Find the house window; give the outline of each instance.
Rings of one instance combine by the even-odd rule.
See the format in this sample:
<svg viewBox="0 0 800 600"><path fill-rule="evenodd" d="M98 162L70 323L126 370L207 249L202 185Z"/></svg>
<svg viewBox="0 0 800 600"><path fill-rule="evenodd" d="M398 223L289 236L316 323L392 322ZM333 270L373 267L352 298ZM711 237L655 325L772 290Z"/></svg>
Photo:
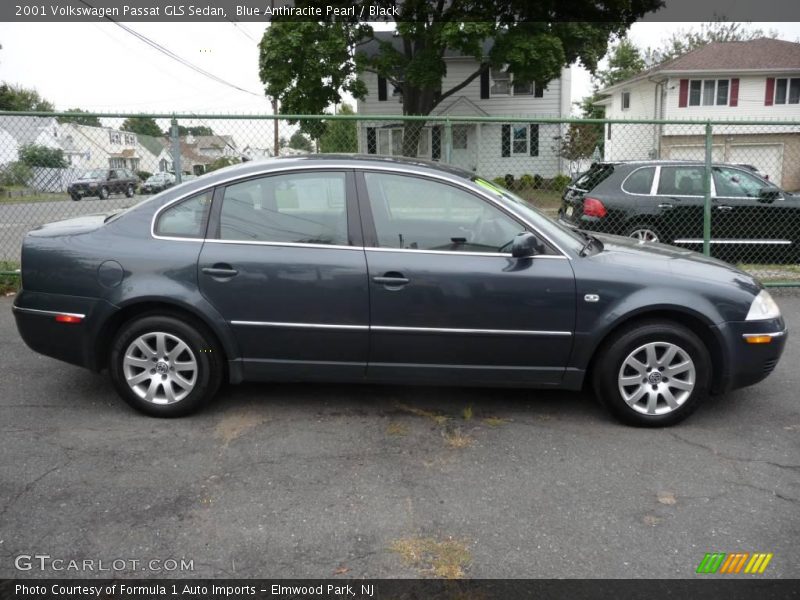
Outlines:
<svg viewBox="0 0 800 600"><path fill-rule="evenodd" d="M113 144L120 144L121 142L121 137L120 133L116 132L110 132L110 142Z"/></svg>
<svg viewBox="0 0 800 600"><path fill-rule="evenodd" d="M464 125L452 125L452 149L457 150L466 150L468 146L468 126Z"/></svg>
<svg viewBox="0 0 800 600"><path fill-rule="evenodd" d="M514 81L513 84L513 96L529 95L533 95L533 83L531 82L527 83Z"/></svg>
<svg viewBox="0 0 800 600"><path fill-rule="evenodd" d="M136 143L136 139L134 135L130 134L125 134L125 138L124 136L126 146L127 145L135 145Z"/></svg>
<svg viewBox="0 0 800 600"><path fill-rule="evenodd" d="M125 159L123 158L110 158L109 161L109 167L113 169L120 168L125 168Z"/></svg>
<svg viewBox="0 0 800 600"><path fill-rule="evenodd" d="M403 95L403 89L404 81L402 78L398 78L396 82L393 86L392 92L392 96L402 101Z"/></svg>
<svg viewBox="0 0 800 600"><path fill-rule="evenodd" d="M526 155L528 154L529 146L528 127L520 124L516 124L512 126L512 155L517 155L521 154Z"/></svg>
<svg viewBox="0 0 800 600"><path fill-rule="evenodd" d="M622 110L628 110L630 107L630 92L628 91L623 91L621 94L621 106Z"/></svg>
<svg viewBox="0 0 800 600"><path fill-rule="evenodd" d="M390 155L398 156L403 154L403 128L387 128L377 130L377 152L368 140L368 145L367 152L371 154ZM419 131L417 145L417 157L430 157L431 149L430 138L431 132L430 128L424 128Z"/></svg>
<svg viewBox="0 0 800 600"><path fill-rule="evenodd" d="M495 69L490 69L490 78L491 82L490 91L490 96L529 96L542 97L544 88L531 82L514 81L512 76L507 70Z"/></svg>
<svg viewBox="0 0 800 600"><path fill-rule="evenodd" d="M779 78L775 80L775 95L774 104L800 104L800 78Z"/></svg>
<svg viewBox="0 0 800 600"><path fill-rule="evenodd" d="M707 80L690 80L689 106L699 106L728 105L729 99L730 80L726 79L715 80L715 79Z"/></svg>

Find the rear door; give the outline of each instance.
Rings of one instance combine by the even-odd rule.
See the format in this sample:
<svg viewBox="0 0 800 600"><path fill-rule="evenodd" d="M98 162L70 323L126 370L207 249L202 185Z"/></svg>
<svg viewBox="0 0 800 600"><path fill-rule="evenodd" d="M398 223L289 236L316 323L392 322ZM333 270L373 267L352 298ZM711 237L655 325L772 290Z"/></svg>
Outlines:
<svg viewBox="0 0 800 600"><path fill-rule="evenodd" d="M509 249L512 239L527 227L487 199L450 182L405 174L367 171L360 180L359 199L364 225L369 278L371 338L368 377L374 380L509 384L556 384L561 381L569 357L575 322L575 282L569 259L552 247L547 254L525 259L512 259Z"/></svg>
<svg viewBox="0 0 800 600"><path fill-rule="evenodd" d="M291 379L351 380L363 377L367 359L369 313L366 264L355 203L352 171L344 170L304 170L256 177L226 185L216 191L208 239L202 248L198 266L201 291L231 325L243 356L245 379Z"/></svg>
<svg viewBox="0 0 800 600"><path fill-rule="evenodd" d="M703 231L704 185L704 168L696 165L661 166L656 193L656 215L662 241L694 249L702 245Z"/></svg>

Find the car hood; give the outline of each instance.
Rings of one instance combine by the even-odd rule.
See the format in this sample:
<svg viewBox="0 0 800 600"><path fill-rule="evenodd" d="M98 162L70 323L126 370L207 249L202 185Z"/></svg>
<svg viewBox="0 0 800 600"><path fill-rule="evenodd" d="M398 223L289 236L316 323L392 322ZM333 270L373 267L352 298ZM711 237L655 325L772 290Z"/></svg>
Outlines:
<svg viewBox="0 0 800 600"><path fill-rule="evenodd" d="M118 209L100 213L86 215L44 224L28 232L28 235L36 237L52 237L70 235L76 235L96 230L103 225L109 216L119 211Z"/></svg>
<svg viewBox="0 0 800 600"><path fill-rule="evenodd" d="M746 288L756 295L762 286L755 278L728 263L696 252L658 243L643 242L627 237L602 234L592 234L603 243L603 250L590 258L599 262L616 265L630 271L639 271L643 277L653 278L654 284L662 274L686 280L694 280L706 283L728 285Z"/></svg>

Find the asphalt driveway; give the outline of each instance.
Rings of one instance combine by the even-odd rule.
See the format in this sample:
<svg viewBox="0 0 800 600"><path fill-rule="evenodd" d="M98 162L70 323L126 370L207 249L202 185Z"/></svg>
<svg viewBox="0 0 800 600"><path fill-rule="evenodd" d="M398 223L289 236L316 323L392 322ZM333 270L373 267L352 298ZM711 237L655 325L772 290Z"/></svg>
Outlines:
<svg viewBox="0 0 800 600"><path fill-rule="evenodd" d="M91 571L53 571L51 560L128 561L114 576L179 576L181 571L165 573L147 561L190 560L194 569L181 574L202 577L412 577L420 576L513 577L691 577L706 552L774 552L764 577L800 577L800 399L800 295L777 295L792 332L784 358L772 376L760 385L708 401L687 423L667 430L638 430L617 425L590 397L572 393L330 385L245 385L226 388L218 402L196 417L165 421L139 416L117 398L107 378L36 355L25 347L14 328L9 299L0 300L0 361L0 576L94 576ZM16 556L49 554L46 570L16 571Z"/></svg>

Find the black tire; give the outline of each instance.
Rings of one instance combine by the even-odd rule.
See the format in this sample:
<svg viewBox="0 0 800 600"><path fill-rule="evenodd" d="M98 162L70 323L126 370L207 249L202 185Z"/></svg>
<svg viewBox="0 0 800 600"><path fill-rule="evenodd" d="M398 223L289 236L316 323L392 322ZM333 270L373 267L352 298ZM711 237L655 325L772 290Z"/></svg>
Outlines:
<svg viewBox="0 0 800 600"><path fill-rule="evenodd" d="M109 191L107 187L101 187L99 191L98 192L98 197L103 200L108 199L109 195Z"/></svg>
<svg viewBox="0 0 800 600"><path fill-rule="evenodd" d="M649 223L643 222L636 223L627 227L624 233L625 237L629 237L654 243L670 243L668 239L667 241L662 234L661 230ZM648 232L655 236L656 240L646 239L639 234L644 232Z"/></svg>
<svg viewBox="0 0 800 600"><path fill-rule="evenodd" d="M690 416L708 395L710 384L711 362L708 350L700 338L692 331L681 324L664 320L650 320L634 323L616 333L600 348L594 368L593 380L595 393L617 419L626 424L641 427L665 427L675 424ZM694 386L686 397L674 408L670 409L661 390L665 388L674 400L680 399L683 392L672 386L680 382L683 386L691 377L685 372L675 375L671 386L666 371L662 368L643 370L641 387L638 381L620 389L620 377L626 376L626 380L640 376L630 368L622 366L633 352L651 343L664 345L663 360L670 345L676 347L691 359L694 369ZM651 389L655 391L657 407L664 414L648 414L641 412L649 409L637 402L647 403L644 397L633 403L639 410L628 404L622 394L623 390L634 398L640 387L645 389L649 400ZM659 385L651 386L650 372ZM644 358L646 349L634 357ZM680 367L679 363L669 362L676 367ZM678 353L675 360L679 360L682 355Z"/></svg>
<svg viewBox="0 0 800 600"><path fill-rule="evenodd" d="M73 201L80 201L82 197L81 196L80 194L71 194L70 196Z"/></svg>
<svg viewBox="0 0 800 600"><path fill-rule="evenodd" d="M130 198L134 196L135 192L133 185L128 185L125 193L126 197Z"/></svg>
<svg viewBox="0 0 800 600"><path fill-rule="evenodd" d="M202 324L170 314L155 314L151 313L136 318L121 327L112 344L109 368L115 389L128 404L139 411L154 417L178 417L187 415L200 409L215 395L222 381L224 372L224 359L211 334ZM193 377L194 385L186 396L172 403L162 404L147 400L135 392L126 380L124 362L126 353L133 342L143 336L165 334L186 344L191 354L180 354L186 360L194 359L197 367ZM147 383L141 382L146 387L155 386L157 401L159 389L165 401L167 394L164 384L157 381L158 376L155 367L151 370L145 370L154 377L146 376ZM181 393L181 388L174 386L170 379L167 385ZM171 376L174 368L164 369ZM153 363L160 363L163 356ZM133 375L145 374L144 370ZM163 360L167 364L173 364L168 360ZM167 375L160 375L165 381ZM132 367L139 370L143 367Z"/></svg>

